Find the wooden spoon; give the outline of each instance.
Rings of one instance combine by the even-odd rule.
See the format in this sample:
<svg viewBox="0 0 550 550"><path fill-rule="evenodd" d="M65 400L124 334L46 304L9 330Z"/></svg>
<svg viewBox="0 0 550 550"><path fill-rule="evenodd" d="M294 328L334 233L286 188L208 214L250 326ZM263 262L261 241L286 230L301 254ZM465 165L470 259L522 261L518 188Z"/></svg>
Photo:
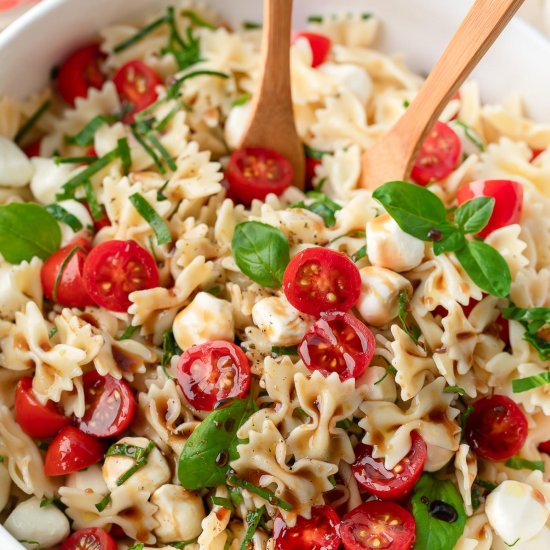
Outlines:
<svg viewBox="0 0 550 550"><path fill-rule="evenodd" d="M418 93L404 114L387 134L371 148L363 153L362 163L361 187L373 189L388 181L407 179L420 146L448 102L499 35L522 4L524 0L476 0Z"/></svg>
<svg viewBox="0 0 550 550"><path fill-rule="evenodd" d="M292 0L264 0L264 17L262 51L262 70L259 83L252 99L252 112L240 146L245 147L261 147L277 151L290 161L294 169L294 186L304 189L305 163L303 146L297 133L293 112L290 78L290 49Z"/></svg>

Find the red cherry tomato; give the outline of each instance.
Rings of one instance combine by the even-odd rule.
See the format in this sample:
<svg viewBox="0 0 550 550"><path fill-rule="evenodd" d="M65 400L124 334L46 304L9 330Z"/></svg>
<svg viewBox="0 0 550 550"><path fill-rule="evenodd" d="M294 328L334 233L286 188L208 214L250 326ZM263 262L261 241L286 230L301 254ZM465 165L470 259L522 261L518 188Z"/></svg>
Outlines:
<svg viewBox="0 0 550 550"><path fill-rule="evenodd" d="M520 222L523 203L523 188L520 183L510 180L479 180L467 184L460 188L457 194L457 200L460 205L474 198L483 196L487 197L491 197L495 199L494 209L487 225L479 232L479 236L484 238L497 229L506 226Z"/></svg>
<svg viewBox="0 0 550 550"><path fill-rule="evenodd" d="M312 247L299 252L290 262L285 271L283 279L283 290L288 300L295 308L304 313L317 316L324 312L335 311L347 311L353 307L359 299L361 286L361 276L355 264L343 253L320 247Z"/></svg>
<svg viewBox="0 0 550 550"><path fill-rule="evenodd" d="M517 404L511 398L501 395L494 395L490 397L483 398L473 403L473 412L468 418L465 428L465 439L477 455L488 460L502 461L512 457L522 448L527 436L528 427L525 415Z"/></svg>
<svg viewBox="0 0 550 550"><path fill-rule="evenodd" d="M60 68L57 77L58 92L64 100L73 106L77 97L87 97L89 88L101 88L105 81L105 77L101 71L100 64L106 56L101 52L98 44L92 44L81 48L72 53L64 62Z"/></svg>
<svg viewBox="0 0 550 550"><path fill-rule="evenodd" d="M538 449L540 452L544 452L545 453L550 454L550 440L549 440L539 444Z"/></svg>
<svg viewBox="0 0 550 550"><path fill-rule="evenodd" d="M357 481L371 494L383 500L399 499L407 495L415 485L423 470L427 452L427 447L422 437L416 432L412 432L411 437L412 444L409 453L391 470L387 470L384 465L384 458L372 458L373 447L360 443L355 449L356 460L352 466L352 470Z"/></svg>
<svg viewBox="0 0 550 550"><path fill-rule="evenodd" d="M45 297L65 306L82 308L95 305L85 288L83 277L83 268L90 249L90 244L85 238L79 237L66 246L57 251L44 262L41 271L41 281ZM66 261L70 254L70 259Z"/></svg>
<svg viewBox="0 0 550 550"><path fill-rule="evenodd" d="M361 550L365 549L410 550L415 540L415 524L413 516L405 509L394 502L369 501L360 505L344 516L340 525L340 533L345 550Z"/></svg>
<svg viewBox="0 0 550 550"><path fill-rule="evenodd" d="M161 79L154 70L140 60L133 60L120 67L114 76L113 80L120 98L126 106L131 107L131 111L126 114L123 120L127 123L134 122L135 114L143 110L155 102L158 96L156 87L162 83Z"/></svg>
<svg viewBox="0 0 550 550"><path fill-rule="evenodd" d="M117 544L110 535L101 528L92 527L88 528L82 529L74 533L61 545L60 550L117 550Z"/></svg>
<svg viewBox="0 0 550 550"><path fill-rule="evenodd" d="M97 438L84 433L72 426L65 426L57 435L49 446L45 457L44 470L47 476L55 476L68 474L82 469L97 463L102 459L104 452L104 446Z"/></svg>
<svg viewBox="0 0 550 550"><path fill-rule="evenodd" d="M20 379L16 389L14 405L15 419L25 433L34 438L45 438L54 436L62 428L70 423L70 419L64 416L59 410L55 403L48 401L45 406L39 402L33 392L32 387L32 377L24 377Z"/></svg>
<svg viewBox="0 0 550 550"><path fill-rule="evenodd" d="M330 38L322 34L303 31L295 33L293 37L293 43L300 38L305 38L309 43L312 53L312 61L311 66L316 67L323 63L326 59L329 53L331 46L331 42Z"/></svg>
<svg viewBox="0 0 550 550"><path fill-rule="evenodd" d="M30 158L40 156L41 139L40 139L36 141L35 141L23 148L24 153Z"/></svg>
<svg viewBox="0 0 550 550"><path fill-rule="evenodd" d="M261 148L246 148L235 150L231 156L225 174L228 181L230 190L239 198L241 202L247 205L254 199L264 200L269 193L280 195L291 185L294 175L294 171L291 164L286 158L275 151Z"/></svg>
<svg viewBox="0 0 550 550"><path fill-rule="evenodd" d="M248 359L242 350L233 343L220 340L190 347L182 355L177 366L177 376L180 387L190 404L198 410L212 410L217 402L223 399L237 397L242 397L248 393L251 381L251 374Z"/></svg>
<svg viewBox="0 0 550 550"><path fill-rule="evenodd" d="M312 508L312 517L309 519L299 516L294 527L288 527L280 516L276 517L274 521L274 526L273 535L275 539L275 550L338 550L340 543L340 539L338 532L339 517L333 508L327 505L323 506L317 506Z"/></svg>
<svg viewBox="0 0 550 550"><path fill-rule="evenodd" d="M321 165L322 161L319 159L307 156L305 157L306 164L305 170L306 184L306 188L312 188L314 180L316 176L316 170L317 166Z"/></svg>
<svg viewBox="0 0 550 550"><path fill-rule="evenodd" d="M298 349L299 355L308 369L312 371L319 370L325 377L336 371L342 381L352 377L357 378L364 372L372 360L375 349L375 338L371 331L362 323L350 313L338 312L325 313L306 333Z"/></svg>
<svg viewBox="0 0 550 550"><path fill-rule="evenodd" d="M157 287L159 283L159 275L158 268L154 259L150 253L133 241L112 240L104 242L93 248L85 262L83 275L85 288L96 304L112 311L126 311L131 304L128 295L135 291Z"/></svg>
<svg viewBox="0 0 550 550"><path fill-rule="evenodd" d="M530 159L530 162L533 162L539 156L544 152L547 150L545 149L533 149L532 151L532 155Z"/></svg>
<svg viewBox="0 0 550 550"><path fill-rule="evenodd" d="M102 376L94 370L84 375L83 379L86 407L85 415L78 422L78 428L84 433L98 437L111 437L120 435L130 425L136 410L136 402L129 385L125 380L118 380L109 375Z"/></svg>
<svg viewBox="0 0 550 550"><path fill-rule="evenodd" d="M441 180L450 174L456 167L459 161L461 150L461 143L459 137L449 126L444 123L437 121L430 133L423 143L417 157L411 172L411 177L413 181L420 185L426 185L431 182Z"/></svg>

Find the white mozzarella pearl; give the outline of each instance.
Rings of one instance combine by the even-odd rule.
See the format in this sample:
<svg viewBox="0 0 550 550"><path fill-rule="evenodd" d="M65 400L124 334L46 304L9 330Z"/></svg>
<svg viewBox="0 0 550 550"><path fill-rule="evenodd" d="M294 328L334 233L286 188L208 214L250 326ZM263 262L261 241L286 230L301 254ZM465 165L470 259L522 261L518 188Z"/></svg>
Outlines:
<svg viewBox="0 0 550 550"><path fill-rule="evenodd" d="M66 164L57 165L52 159L46 158L34 157L31 161L34 168L34 173L30 182L30 188L36 200L42 204L49 204L55 202L56 198L56 194L60 192L63 186L69 179L74 168L73 166Z"/></svg>
<svg viewBox="0 0 550 550"><path fill-rule="evenodd" d="M86 469L69 474L66 480L66 486L84 491L91 490L96 493L101 494L105 494L109 491L103 477L101 467L98 465L92 465Z"/></svg>
<svg viewBox="0 0 550 550"><path fill-rule="evenodd" d="M228 115L224 129L226 142L231 149L235 149L238 148L241 142L243 135L248 123L251 111L251 102L249 101L243 105L239 105L232 108Z"/></svg>
<svg viewBox="0 0 550 550"><path fill-rule="evenodd" d="M11 187L23 187L29 183L33 174L33 167L31 162L22 150L12 141L6 137L0 135L0 186Z"/></svg>
<svg viewBox="0 0 550 550"><path fill-rule="evenodd" d="M84 229L93 225L93 220L85 206L79 201L72 199L68 199L57 203L69 213L76 217L81 223ZM60 222L59 224L62 232L62 239L61 246L64 246L70 243L75 237L76 233L69 225Z"/></svg>
<svg viewBox="0 0 550 550"><path fill-rule="evenodd" d="M343 86L353 93L362 104L366 104L372 92L373 84L371 79L364 69L354 64L338 64L330 62L326 62L319 66L319 70L326 74L335 78L341 86Z"/></svg>

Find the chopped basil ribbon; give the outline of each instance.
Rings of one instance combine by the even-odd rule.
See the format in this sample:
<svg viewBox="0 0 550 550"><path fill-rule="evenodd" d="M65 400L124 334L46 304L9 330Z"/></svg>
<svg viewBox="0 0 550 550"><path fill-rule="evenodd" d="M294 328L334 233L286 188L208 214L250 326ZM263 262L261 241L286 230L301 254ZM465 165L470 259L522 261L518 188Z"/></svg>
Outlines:
<svg viewBox="0 0 550 550"><path fill-rule="evenodd" d="M104 511L111 501L111 495L109 492L102 500L95 504L95 508L100 512Z"/></svg>
<svg viewBox="0 0 550 550"><path fill-rule="evenodd" d="M156 131L161 133L165 130L172 119L183 107L186 110L190 110L190 108L183 100L179 99L166 115L162 119L156 123L155 128Z"/></svg>
<svg viewBox="0 0 550 550"><path fill-rule="evenodd" d="M96 161L98 157L92 156L85 156L69 157L65 157L53 156L53 160L56 165L65 164L90 164Z"/></svg>
<svg viewBox="0 0 550 550"><path fill-rule="evenodd" d="M188 546L197 542L197 538L185 541L181 541L168 543L168 546L178 549L182 549Z"/></svg>
<svg viewBox="0 0 550 550"><path fill-rule="evenodd" d="M460 395L465 395L466 391L465 393L465 389L458 386L448 386L444 388L443 392L446 393L454 393Z"/></svg>
<svg viewBox="0 0 550 550"><path fill-rule="evenodd" d="M166 149L162 144L156 135L149 133L147 136L150 142L153 146L157 150L168 166L173 172L177 169L177 165Z"/></svg>
<svg viewBox="0 0 550 550"><path fill-rule="evenodd" d="M136 33L129 38L118 44L114 46L113 51L114 53L118 53L128 48L139 41L159 27L164 24L168 22L168 18L166 14L141 29Z"/></svg>
<svg viewBox="0 0 550 550"><path fill-rule="evenodd" d="M544 461L533 461L525 459L520 457L514 456L509 459L505 462L505 466L510 468L519 470L522 469L534 470L538 470L544 473L545 469L545 465Z"/></svg>
<svg viewBox="0 0 550 550"><path fill-rule="evenodd" d="M216 296L220 294L222 290L221 286L217 285L206 290L204 291L212 295Z"/></svg>
<svg viewBox="0 0 550 550"><path fill-rule="evenodd" d="M82 249L79 245L75 245L71 250L65 258L60 266L58 274L57 274L55 282L52 293L52 298L55 303L57 300L57 294L59 285L61 281L62 276L65 269L68 264L77 251Z"/></svg>
<svg viewBox="0 0 550 550"><path fill-rule="evenodd" d="M163 333L163 348L162 352L161 365L165 372L166 373L165 367L170 364L172 357L181 355L182 351L177 344L172 330L168 330Z"/></svg>
<svg viewBox="0 0 550 550"><path fill-rule="evenodd" d="M113 444L108 450L105 456L126 456L135 460L135 464L119 477L116 481L116 485L120 486L141 468L147 464L149 454L156 446L155 441L149 441L148 445L144 448L132 445L124 444Z"/></svg>
<svg viewBox="0 0 550 550"><path fill-rule="evenodd" d="M374 385L378 385L379 384L385 380L387 376L391 374L391 375L395 376L397 373L397 369L392 365L388 363L385 368L385 372L383 376L374 383Z"/></svg>
<svg viewBox="0 0 550 550"><path fill-rule="evenodd" d="M93 186L91 180L85 180L83 184L86 200L91 213L94 220L98 220L102 218L103 212L95 194Z"/></svg>
<svg viewBox="0 0 550 550"><path fill-rule="evenodd" d="M220 506L229 510L234 513L234 506L232 502L229 498L225 498L216 496L212 496L211 499L213 505L215 505Z"/></svg>
<svg viewBox="0 0 550 550"><path fill-rule="evenodd" d="M4 463L5 459L5 457L0 455L0 463Z"/></svg>
<svg viewBox="0 0 550 550"><path fill-rule="evenodd" d="M200 54L200 41L197 37L193 36L193 31L191 27L186 28L186 41L180 36L175 18L173 7L168 7L166 16L170 31L169 41L168 46L162 49L160 53L164 54L169 53L173 55L178 65L179 72L203 60Z"/></svg>
<svg viewBox="0 0 550 550"><path fill-rule="evenodd" d="M327 227L331 227L335 225L336 221L335 215L338 210L341 210L342 207L324 194L318 191L310 191L305 194L309 198L317 199L307 205L304 201L300 201L290 206L292 208L301 208L306 209L318 215L323 219L324 223Z"/></svg>
<svg viewBox="0 0 550 550"><path fill-rule="evenodd" d="M145 151L152 159L156 166L158 170L161 174L165 174L166 170L164 166L159 158L155 152L151 147L146 141L144 137L140 134L135 125L131 125L131 130L132 134L136 140L142 147Z"/></svg>
<svg viewBox="0 0 550 550"><path fill-rule="evenodd" d="M519 379L512 380L512 388L514 393L520 393L534 389L545 385L550 383L550 371L546 371L538 374L523 378Z"/></svg>
<svg viewBox="0 0 550 550"><path fill-rule="evenodd" d="M14 138L14 142L18 144L22 141L24 137L28 134L51 105L51 101L49 100L44 101L30 117L23 126L19 129Z"/></svg>
<svg viewBox="0 0 550 550"><path fill-rule="evenodd" d="M128 198L138 212L147 222L153 230L157 238L157 243L160 245L172 242L172 239L170 231L168 227L164 221L147 201L140 193L134 193Z"/></svg>
<svg viewBox="0 0 550 550"><path fill-rule="evenodd" d="M240 478L235 475L230 474L227 479L230 484L247 490L259 496L271 504L280 508L286 511L292 511L293 507L290 503L278 497L269 490L259 487L248 481Z"/></svg>
<svg viewBox="0 0 550 550"><path fill-rule="evenodd" d="M81 221L74 215L68 211L60 205L55 203L53 204L49 204L43 208L48 212L57 220L67 225L75 232L76 232L83 228Z"/></svg>
<svg viewBox="0 0 550 550"><path fill-rule="evenodd" d="M168 179L157 191L157 202L160 202L168 200L168 197L163 193L169 183Z"/></svg>
<svg viewBox="0 0 550 550"><path fill-rule="evenodd" d="M181 12L181 15L190 19L191 23L196 26L199 27L207 28L211 30L216 30L217 27L211 23L207 21L201 17L195 12L191 10L186 9Z"/></svg>
<svg viewBox="0 0 550 550"><path fill-rule="evenodd" d="M244 105L249 102L252 96L250 93L243 93L234 100L231 105L233 107L240 106Z"/></svg>
<svg viewBox="0 0 550 550"><path fill-rule="evenodd" d="M66 136L64 141L68 144L78 145L84 147L89 146L93 144L96 131L104 124L114 123L121 118L119 115L97 115L88 122L78 133L73 136Z"/></svg>
<svg viewBox="0 0 550 550"><path fill-rule="evenodd" d="M550 359L550 331L546 334L550 326L550 308L543 307L533 308L520 308L511 302L510 307L503 309L502 314L505 319L515 320L521 323L526 330L523 337L537 352L541 360L545 361ZM528 390L519 390L523 392Z"/></svg>
<svg viewBox="0 0 550 550"><path fill-rule="evenodd" d="M473 483L471 490L472 500L472 504L474 511L478 509L481 504L486 498L488 494L494 490L497 486L496 484L480 479L476 478Z"/></svg>
<svg viewBox="0 0 550 550"><path fill-rule="evenodd" d="M49 339L53 338L54 335L58 333L59 330L57 326L55 326L49 331L48 336Z"/></svg>
<svg viewBox="0 0 550 550"><path fill-rule="evenodd" d="M239 550L247 550L248 546L254 535L266 511L265 506L262 506L260 509L254 510L247 513L246 520L248 526L247 530L243 539Z"/></svg>
<svg viewBox="0 0 550 550"><path fill-rule="evenodd" d="M307 158L308 157L317 160L321 160L325 155L330 154L332 154L328 151L320 150L319 149L315 149L304 144L304 152Z"/></svg>
<svg viewBox="0 0 550 550"><path fill-rule="evenodd" d="M319 15L310 15L312 16L308 16L307 21L310 23L322 23L323 21L323 17Z"/></svg>
<svg viewBox="0 0 550 550"><path fill-rule="evenodd" d="M330 241L328 242L333 243L340 239L345 238L365 238L366 236L366 231L354 230L342 235L340 235L334 238Z"/></svg>
<svg viewBox="0 0 550 550"><path fill-rule="evenodd" d="M271 353L277 355L298 355L298 351L297 346L288 347L274 346L273 346L271 350Z"/></svg>
<svg viewBox="0 0 550 550"><path fill-rule="evenodd" d="M125 330L117 339L118 341L122 341L128 339L130 339L140 327L139 325L133 326L135 325L129 325Z"/></svg>
<svg viewBox="0 0 550 550"><path fill-rule="evenodd" d="M144 548L144 543L136 543L136 544L128 548L128 550L143 550Z"/></svg>
<svg viewBox="0 0 550 550"><path fill-rule="evenodd" d="M400 292L398 300L398 317L401 327L406 334L416 343L418 343L418 340L421 334L419 327L415 324L410 326L407 322L407 318L409 310L410 296L406 289Z"/></svg>
<svg viewBox="0 0 550 550"><path fill-rule="evenodd" d="M260 29L262 28L262 24L257 22L251 21L244 21L242 24L243 29L248 30L255 30Z"/></svg>
<svg viewBox="0 0 550 550"><path fill-rule="evenodd" d="M486 149L481 138L470 126L463 122L459 120L455 120L454 123L463 129L465 137L472 143L482 152Z"/></svg>
<svg viewBox="0 0 550 550"><path fill-rule="evenodd" d="M127 138L120 138L117 142L119 150L124 173L127 176L130 171L132 163L131 155L130 150L128 143Z"/></svg>
<svg viewBox="0 0 550 550"><path fill-rule="evenodd" d="M360 248L351 256L351 260L356 263L357 262L363 258L367 256L367 249L366 245L365 245Z"/></svg>

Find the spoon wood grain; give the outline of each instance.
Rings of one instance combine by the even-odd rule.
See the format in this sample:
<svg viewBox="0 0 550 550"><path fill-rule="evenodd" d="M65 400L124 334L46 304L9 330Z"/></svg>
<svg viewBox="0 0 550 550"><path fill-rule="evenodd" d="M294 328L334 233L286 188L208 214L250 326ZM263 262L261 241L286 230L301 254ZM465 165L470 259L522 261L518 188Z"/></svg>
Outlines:
<svg viewBox="0 0 550 550"><path fill-rule="evenodd" d="M476 0L416 96L403 115L389 132L378 142L363 154L362 164L361 187L373 189L388 181L407 179L420 146L444 108L457 90L490 47L525 0Z"/></svg>
<svg viewBox="0 0 550 550"><path fill-rule="evenodd" d="M290 51L292 0L264 0L264 11L261 73L258 86L252 98L252 112L240 147L262 147L277 151L290 161L294 169L294 186L304 189L305 163L303 148L295 126L291 94L290 71Z"/></svg>

